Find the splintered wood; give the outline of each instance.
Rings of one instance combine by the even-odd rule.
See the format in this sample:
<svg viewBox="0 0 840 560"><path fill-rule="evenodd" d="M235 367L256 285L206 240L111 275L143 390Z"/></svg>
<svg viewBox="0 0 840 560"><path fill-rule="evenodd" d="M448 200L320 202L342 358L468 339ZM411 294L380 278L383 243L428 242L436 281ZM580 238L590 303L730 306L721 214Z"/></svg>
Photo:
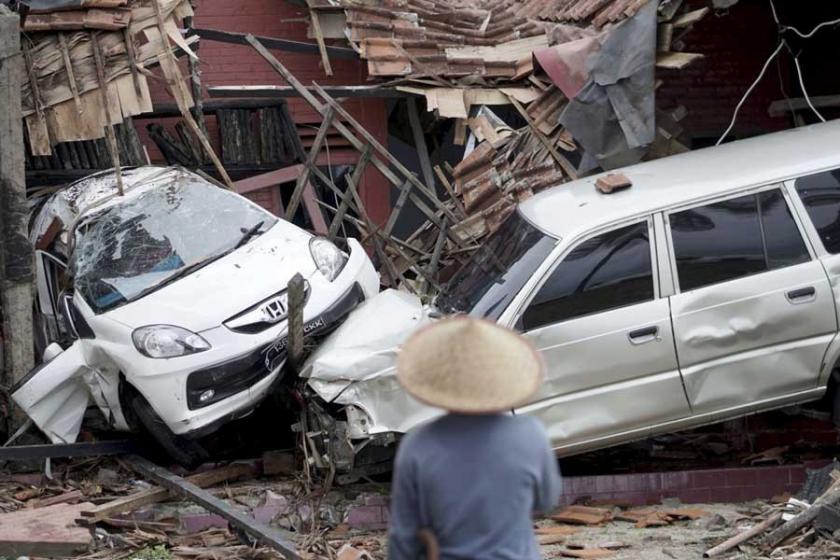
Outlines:
<svg viewBox="0 0 840 560"><path fill-rule="evenodd" d="M71 30L28 33L22 37L27 76L22 85L22 108L33 155L49 155L55 143L102 138L107 126L122 123L126 118L151 111L152 105L147 79L148 67L160 62L169 45L161 36L152 0L136 0L131 2L127 25L110 31ZM193 13L188 0L155 0L160 2L165 31L169 39L193 56L185 39L179 33L177 20ZM105 95L101 95L95 55L95 41L102 55L103 78L108 87ZM191 96L183 100L191 106Z"/></svg>

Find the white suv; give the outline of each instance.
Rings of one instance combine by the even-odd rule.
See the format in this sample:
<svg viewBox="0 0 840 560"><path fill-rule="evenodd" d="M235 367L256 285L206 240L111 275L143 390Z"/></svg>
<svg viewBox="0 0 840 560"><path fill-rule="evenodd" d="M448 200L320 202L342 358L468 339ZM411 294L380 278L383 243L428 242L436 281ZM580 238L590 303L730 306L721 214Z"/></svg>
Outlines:
<svg viewBox="0 0 840 560"><path fill-rule="evenodd" d="M422 319L416 304L403 322L424 322L433 311L483 316L523 332L538 347L547 365L547 379L533 402L512 413L534 415L543 421L559 454L570 454L820 398L836 384L832 375L840 358L837 306L840 296L840 123L828 123L741 141L620 169L633 182L629 189L604 195L594 187L598 175L552 188L522 203L518 210L455 277ZM362 442L388 444L397 435L436 413L397 390L392 360L360 361L344 379L329 373L330 352L373 345L353 337L348 323L312 358L308 371L310 388L324 400L343 405L348 434L357 449ZM374 314L377 299L356 312Z"/></svg>

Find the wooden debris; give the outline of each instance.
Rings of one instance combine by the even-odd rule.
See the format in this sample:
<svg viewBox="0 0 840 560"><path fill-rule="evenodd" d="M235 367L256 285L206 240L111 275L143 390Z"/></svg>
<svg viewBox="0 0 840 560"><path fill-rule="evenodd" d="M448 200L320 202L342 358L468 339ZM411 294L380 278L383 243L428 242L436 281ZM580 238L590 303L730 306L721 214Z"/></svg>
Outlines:
<svg viewBox="0 0 840 560"><path fill-rule="evenodd" d="M164 501L172 497L172 493L165 488L151 488L93 507L85 508L80 511L80 516L93 522L111 517L121 513L127 513L144 506ZM209 471L189 476L184 480L200 488L211 486L227 481L236 479L252 473L250 465L239 463L230 465Z"/></svg>
<svg viewBox="0 0 840 560"><path fill-rule="evenodd" d="M762 542L767 547L774 547L793 534L811 524L817 516L819 512L820 506L836 504L840 501L840 480L835 480L827 490L816 500L812 506L797 515L776 529L764 538Z"/></svg>
<svg viewBox="0 0 840 560"><path fill-rule="evenodd" d="M612 512L608 509L574 505L566 508L560 512L551 516L551 519L564 523L582 525L598 525L606 522L612 519Z"/></svg>
<svg viewBox="0 0 840 560"><path fill-rule="evenodd" d="M88 546L91 540L90 532L86 529L75 525L74 521L79 515L80 511L91 507L90 503L72 504L59 504L42 508L23 509L9 513L0 514L0 557L16 558L22 556L67 558L84 551Z"/></svg>
<svg viewBox="0 0 840 560"><path fill-rule="evenodd" d="M76 503L85 498L84 493L80 490L75 490L66 492L46 498L30 501L27 505L31 507L40 508L44 508L55 505L73 502Z"/></svg>
<svg viewBox="0 0 840 560"><path fill-rule="evenodd" d="M559 555L567 557L586 559L607 558L615 555L614 551L601 548L586 548L576 549L564 548L559 551Z"/></svg>
<svg viewBox="0 0 840 560"><path fill-rule="evenodd" d="M150 462L142 457L131 455L126 458L126 463L139 473L175 493L191 500L208 510L219 515L228 521L232 526L242 531L259 543L270 547L278 551L284 558L296 560L300 558L293 545L276 530L257 522L251 517L236 510L219 498L161 467Z"/></svg>
<svg viewBox="0 0 840 560"><path fill-rule="evenodd" d="M777 512L765 520L749 529L738 534L728 539L721 544L707 550L703 553L704 558L710 558L724 553L746 542L765 531L777 523L781 518L781 512Z"/></svg>

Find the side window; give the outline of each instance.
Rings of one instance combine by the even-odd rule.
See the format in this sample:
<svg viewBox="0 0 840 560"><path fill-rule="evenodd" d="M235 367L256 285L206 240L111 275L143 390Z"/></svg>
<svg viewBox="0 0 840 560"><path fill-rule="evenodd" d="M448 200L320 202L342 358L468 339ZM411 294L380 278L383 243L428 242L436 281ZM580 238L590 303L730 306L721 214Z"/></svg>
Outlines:
<svg viewBox="0 0 840 560"><path fill-rule="evenodd" d="M840 254L840 170L834 170L795 179L795 187L827 251L833 254Z"/></svg>
<svg viewBox="0 0 840 560"><path fill-rule="evenodd" d="M804 262L810 258L804 242L780 190L776 189L732 199L672 214L669 220L681 292L690 290Z"/></svg>
<svg viewBox="0 0 840 560"><path fill-rule="evenodd" d="M524 330L531 330L549 324L654 299L654 289L648 223L642 222L585 240L572 250L555 269L525 311L522 322Z"/></svg>

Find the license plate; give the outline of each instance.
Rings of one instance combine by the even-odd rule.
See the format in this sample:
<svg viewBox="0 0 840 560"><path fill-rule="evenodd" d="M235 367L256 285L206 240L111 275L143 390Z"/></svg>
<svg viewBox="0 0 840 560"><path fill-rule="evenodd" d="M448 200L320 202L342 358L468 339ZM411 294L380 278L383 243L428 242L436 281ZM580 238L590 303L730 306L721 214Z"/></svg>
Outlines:
<svg viewBox="0 0 840 560"><path fill-rule="evenodd" d="M270 372L278 367L286 357L286 352L288 344L288 336L285 335L269 346L265 351L265 356L264 360L265 366ZM305 335L310 334L317 329L325 326L324 319L320 317L304 324L303 330Z"/></svg>

